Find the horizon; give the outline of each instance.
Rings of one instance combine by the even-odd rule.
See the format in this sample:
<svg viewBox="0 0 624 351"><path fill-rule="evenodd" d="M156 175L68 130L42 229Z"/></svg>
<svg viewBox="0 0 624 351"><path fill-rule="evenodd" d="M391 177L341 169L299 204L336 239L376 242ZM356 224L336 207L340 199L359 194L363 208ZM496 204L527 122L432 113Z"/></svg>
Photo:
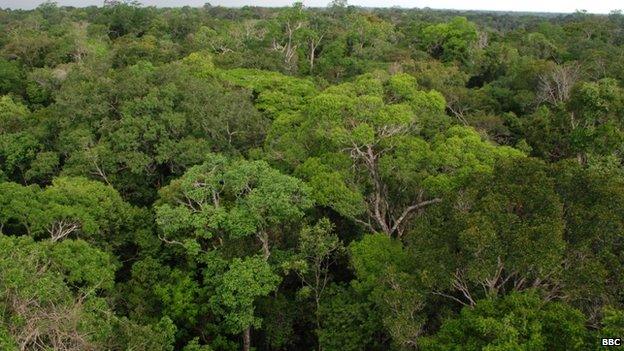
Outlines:
<svg viewBox="0 0 624 351"><path fill-rule="evenodd" d="M608 0L597 3L583 0L569 1L556 0L546 3L535 0L531 0L520 3L508 0L495 2L483 0L478 0L471 2L471 6L465 6L465 1L455 0L421 0L417 1L403 0L394 0L390 2L379 0L351 0L349 5L367 8L431 9L435 10L460 11L509 12L532 13L542 13L565 14L583 11L594 14L607 14L624 9L624 5L615 4L620 1ZM245 6L264 7L284 7L289 6L294 2L289 0L268 0L260 1L238 0L218 0L214 1L198 0L187 0L183 1L169 0L145 0L139 2L144 6L152 6L165 8L189 6L194 7L200 7L209 2L213 6L219 6L231 8L240 8ZM32 10L46 1L40 0L0 0L0 8L18 10ZM103 0L60 0L55 2L60 6L83 7L103 5ZM304 6L314 8L322 8L327 6L330 0L305 0Z"/></svg>

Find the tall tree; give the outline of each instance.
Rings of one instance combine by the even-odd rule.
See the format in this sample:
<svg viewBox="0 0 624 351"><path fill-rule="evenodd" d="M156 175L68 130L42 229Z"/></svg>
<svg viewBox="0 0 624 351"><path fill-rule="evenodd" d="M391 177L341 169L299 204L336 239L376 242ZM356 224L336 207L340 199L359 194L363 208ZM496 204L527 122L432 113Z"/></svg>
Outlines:
<svg viewBox="0 0 624 351"><path fill-rule="evenodd" d="M156 209L158 223L163 236L160 238L166 243L193 242L205 249L227 240L252 236L259 241L263 258L267 261L271 253L271 246L277 244L282 236L287 235L282 230L283 226L301 219L304 211L312 205L306 185L298 179L282 174L264 162L230 159L221 155L210 154L203 164L191 168L180 178L161 190L161 199Z"/></svg>
<svg viewBox="0 0 624 351"><path fill-rule="evenodd" d="M290 128L282 130L281 120L275 120L274 127L281 128L273 132L269 141L269 157L291 160L299 164L296 172L313 184L317 202L335 209L371 230L401 237L413 216L428 206L440 202L442 193L455 187L473 170L491 167L496 159L520 155L516 150L496 147L484 141L472 129L453 127L432 137L436 132L445 128L445 119L441 114L445 105L444 98L435 91L426 92L419 89L414 78L405 74L398 74L382 80L370 75L361 76L355 82L329 88L311 100L311 105L291 123ZM291 146L294 141L306 146L305 150Z"/></svg>

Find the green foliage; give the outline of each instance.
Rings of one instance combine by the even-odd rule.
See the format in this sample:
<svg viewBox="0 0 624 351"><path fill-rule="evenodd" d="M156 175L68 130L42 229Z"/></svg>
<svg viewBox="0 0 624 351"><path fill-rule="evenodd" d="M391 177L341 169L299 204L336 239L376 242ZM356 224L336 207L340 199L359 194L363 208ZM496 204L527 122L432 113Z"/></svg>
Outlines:
<svg viewBox="0 0 624 351"><path fill-rule="evenodd" d="M315 313L316 332L320 342L320 336L322 324L320 313L322 303L331 280L330 269L337 261L344 252L344 248L342 243L337 235L333 233L334 228L332 224L327 218L323 218L313 226L307 226L301 229L296 255L293 260L284 264L285 270L294 270L298 275L304 285L296 294L301 300L309 298L313 301L316 308Z"/></svg>
<svg viewBox="0 0 624 351"><path fill-rule="evenodd" d="M352 264L358 278L358 282L359 288L367 290L374 289L379 286L379 282L392 270L401 270L410 265L409 259L400 242L382 234L372 234L366 236L361 240L352 244L350 248L352 259Z"/></svg>
<svg viewBox="0 0 624 351"><path fill-rule="evenodd" d="M598 348L598 337L621 337L624 305L624 173L623 167L624 48L622 15L498 13L389 8L362 8L335 0L324 10L297 3L281 8L204 6L160 8L128 0L106 0L102 7L64 7L48 1L31 10L0 9L0 350L224 351L245 350L582 350Z"/></svg>
<svg viewBox="0 0 624 351"><path fill-rule="evenodd" d="M95 76L88 84L83 80L97 72L76 72L58 93L57 104L67 111L74 113L75 123L67 118L59 119L59 126L79 124L80 128L71 128L61 132L58 137L63 146L61 152L68 155L63 171L67 174L93 177L113 185L138 202L152 201L156 187L169 181L172 176L179 176L188 168L203 161L204 154L212 150L235 152L254 145L265 129L263 119L248 101L248 93L242 90L225 87L221 83L203 75L195 64L187 60L181 64L173 64L157 68L150 63L143 62L127 68L111 72L103 77Z"/></svg>
<svg viewBox="0 0 624 351"><path fill-rule="evenodd" d="M262 161L250 161L229 159L221 155L211 154L206 157L207 161L201 165L193 167L182 177L161 190L161 200L156 209L157 223L165 236L175 240L193 239L204 245L211 239L234 239L254 235L258 236L263 245L264 253L268 258L268 235L282 225L299 219L304 215L303 211L311 206L307 186L297 179L280 173Z"/></svg>
<svg viewBox="0 0 624 351"><path fill-rule="evenodd" d="M570 100L570 109L579 120L572 126L571 137L572 147L580 152L594 152L600 154L607 154L618 148L621 143L621 114L624 109L624 93L615 80L611 79L603 79L596 83L582 83L573 91Z"/></svg>
<svg viewBox="0 0 624 351"><path fill-rule="evenodd" d="M564 304L555 302L543 302L535 292L514 293L503 298L479 300L474 308L464 308L457 317L446 320L434 336L421 339L419 346L424 350L454 350L459 344L465 350L582 350L587 336L587 332L584 327L584 316L577 310Z"/></svg>
<svg viewBox="0 0 624 351"><path fill-rule="evenodd" d="M109 255L90 246L87 242L80 240L66 240L52 246L50 250L50 257L56 267L55 269L63 273L67 284L88 289L102 289L109 290L113 288L114 282L114 272L112 259Z"/></svg>
<svg viewBox="0 0 624 351"><path fill-rule="evenodd" d="M200 345L198 341L198 338L195 338L185 346L182 350L185 351L211 351L212 349L210 346L206 345Z"/></svg>
<svg viewBox="0 0 624 351"><path fill-rule="evenodd" d="M163 317L160 321L151 325L139 325L131 321L124 318L120 319L116 326L115 340L112 344L114 348L130 350L143 350L170 351L174 350L174 344L176 327L170 319Z"/></svg>
<svg viewBox="0 0 624 351"><path fill-rule="evenodd" d="M599 331L599 337L610 338L612 337L609 335L619 335L622 333L624 326L624 314L622 310L611 308L613 307L608 307L603 310L604 316L602 322L602 327Z"/></svg>
<svg viewBox="0 0 624 351"><path fill-rule="evenodd" d="M20 94L23 89L23 85L24 73L18 63L14 61L8 61L0 58L0 95L12 93Z"/></svg>
<svg viewBox="0 0 624 351"><path fill-rule="evenodd" d="M18 350L18 346L14 339L4 327L3 326L0 330L0 346L5 350L9 351Z"/></svg>
<svg viewBox="0 0 624 351"><path fill-rule="evenodd" d="M329 294L329 298L321 306L320 315L323 322L322 327L319 332L319 343L323 349L344 350L361 350L370 347L374 349L375 343L374 337L379 325L373 317L374 310L372 304L359 296L351 289L339 286L333 286Z"/></svg>
<svg viewBox="0 0 624 351"><path fill-rule="evenodd" d="M331 207L340 213L350 217L355 217L362 214L365 210L365 206L364 199L361 193L349 187L345 173L333 170L330 166L323 164L319 158L311 157L306 160L302 165L297 168L296 173L299 177L308 180L308 183L312 189L312 195L316 204Z"/></svg>
<svg viewBox="0 0 624 351"><path fill-rule="evenodd" d="M565 278L568 282L566 290L573 302L585 312L593 316L598 315L604 304L610 304L620 299L622 282L620 278L622 257L620 244L623 224L621 214L624 209L624 203L621 190L624 185L622 176L612 171L607 171L603 174L567 161L557 165L555 174L557 175L557 189L566 206L565 216L566 222L565 236L568 243L568 251L567 256L570 261L570 269L566 271ZM582 193L577 190L586 189Z"/></svg>
<svg viewBox="0 0 624 351"><path fill-rule="evenodd" d="M429 26L423 29L423 43L431 55L444 61L450 61L457 60L463 62L468 61L471 48L477 38L477 33L476 26L464 17L456 17L449 22Z"/></svg>
<svg viewBox="0 0 624 351"><path fill-rule="evenodd" d="M40 189L36 186L25 187L15 183L4 182L6 183L0 183L0 226L2 234L17 234L32 233L37 227L41 220L42 214L37 200L40 194Z"/></svg>
<svg viewBox="0 0 624 351"><path fill-rule="evenodd" d="M419 263L421 276L427 284L443 289L453 288L461 291L469 304L475 303L473 294L483 291L488 295L496 295L509 288L508 283L515 282L512 289L522 289L530 286L529 281L548 290L550 284L558 285L565 244L563 206L554 187L554 181L548 174L548 167L540 161L529 158L503 162L496 166L491 175L476 175L469 181L470 185L465 191L460 192L438 212L425 217L412 233L414 256Z"/></svg>
<svg viewBox="0 0 624 351"><path fill-rule="evenodd" d="M61 349L69 347L98 350L113 349L125 349L129 347L139 347L138 341L141 336L147 339L160 338L160 342L148 347L138 348L144 350L170 350L172 339L167 339L165 330L141 326L131 322L117 319L106 302L100 295L112 289L115 269L110 255L90 246L86 242L67 240L60 243L42 242L35 242L29 237L14 238L0 235L0 267L4 273L0 279L0 305L2 305L2 324L9 326L0 333L1 342L10 349L11 345L18 343L29 348L43 347L53 349ZM123 329L117 334L113 334L116 328ZM123 341L115 340L118 335ZM175 328L172 324L168 329Z"/></svg>
<svg viewBox="0 0 624 351"><path fill-rule="evenodd" d="M194 52L189 55L182 60L183 63L189 66L195 76L202 78L207 78L211 76L215 71L215 67L212 59L210 55L203 52Z"/></svg>
<svg viewBox="0 0 624 351"><path fill-rule="evenodd" d="M425 318L423 312L424 303L423 288L414 272L416 267L408 252L399 241L382 234L365 235L360 241L351 244L350 249L352 263L357 279L351 282L356 291L365 296L373 303L378 314L373 314L368 318L376 318L376 322L382 324L392 338L392 343L400 349L416 344L422 332Z"/></svg>
<svg viewBox="0 0 624 351"><path fill-rule="evenodd" d="M224 316L225 323L230 332L235 333L239 333L252 326L259 329L262 320L254 315L254 302L259 297L266 296L276 289L281 280L273 271L269 265L260 257L248 257L242 260L237 258L232 261L227 271L220 277L220 281L217 287L216 295L212 297L211 302Z"/></svg>
<svg viewBox="0 0 624 351"><path fill-rule="evenodd" d="M123 201L118 193L111 187L98 182L80 178L59 177L54 180L52 185L42 189L36 186L23 186L13 183L0 183L0 188L3 189L0 201L3 205L0 217L0 228L8 234L28 234L38 238L49 238L53 241L58 241L68 237L76 237L86 240L103 248L114 248L129 242L131 238L125 231L133 227L134 216L139 214L136 209Z"/></svg>
<svg viewBox="0 0 624 351"><path fill-rule="evenodd" d="M258 96L255 99L255 106L273 119L277 117L281 114L291 113L297 111L306 105L308 99L316 94L316 89L314 85L310 80L294 78L274 72L245 69L234 69L221 72L222 79L251 90Z"/></svg>
<svg viewBox="0 0 624 351"><path fill-rule="evenodd" d="M2 134L15 132L19 131L21 127L27 123L27 119L29 112L27 107L13 100L9 95L5 95L0 98L0 119L2 126L1 130Z"/></svg>

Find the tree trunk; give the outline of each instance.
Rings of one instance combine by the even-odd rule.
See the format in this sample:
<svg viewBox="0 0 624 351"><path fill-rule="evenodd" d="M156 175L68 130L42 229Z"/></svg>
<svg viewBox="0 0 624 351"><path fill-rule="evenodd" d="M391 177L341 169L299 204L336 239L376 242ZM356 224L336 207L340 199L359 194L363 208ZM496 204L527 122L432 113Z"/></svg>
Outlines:
<svg viewBox="0 0 624 351"><path fill-rule="evenodd" d="M317 292L315 297L316 309L315 313L316 323L316 328L315 333L317 337L317 349L318 351L322 351L322 347L321 346L319 333L321 328L321 323L319 314L320 306L320 297Z"/></svg>
<svg viewBox="0 0 624 351"><path fill-rule="evenodd" d="M245 351L249 351L250 349L251 341L250 328L252 327L246 327L248 328L244 330L243 335L243 350Z"/></svg>
<svg viewBox="0 0 624 351"><path fill-rule="evenodd" d="M309 57L310 69L310 73L312 73L314 68L315 48L314 41L311 41L310 44L310 53Z"/></svg>
<svg viewBox="0 0 624 351"><path fill-rule="evenodd" d="M261 232L257 234L257 236L261 243L262 247L263 257L265 261L268 261L270 254L269 237L268 233L264 232Z"/></svg>

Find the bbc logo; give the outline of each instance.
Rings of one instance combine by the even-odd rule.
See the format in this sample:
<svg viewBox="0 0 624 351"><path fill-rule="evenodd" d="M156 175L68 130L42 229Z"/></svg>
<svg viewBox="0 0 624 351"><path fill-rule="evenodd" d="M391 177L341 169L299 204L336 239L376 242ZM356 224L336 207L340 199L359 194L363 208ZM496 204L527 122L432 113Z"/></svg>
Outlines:
<svg viewBox="0 0 624 351"><path fill-rule="evenodd" d="M602 338L601 341L601 345L604 346L622 346L622 339L620 338Z"/></svg>

